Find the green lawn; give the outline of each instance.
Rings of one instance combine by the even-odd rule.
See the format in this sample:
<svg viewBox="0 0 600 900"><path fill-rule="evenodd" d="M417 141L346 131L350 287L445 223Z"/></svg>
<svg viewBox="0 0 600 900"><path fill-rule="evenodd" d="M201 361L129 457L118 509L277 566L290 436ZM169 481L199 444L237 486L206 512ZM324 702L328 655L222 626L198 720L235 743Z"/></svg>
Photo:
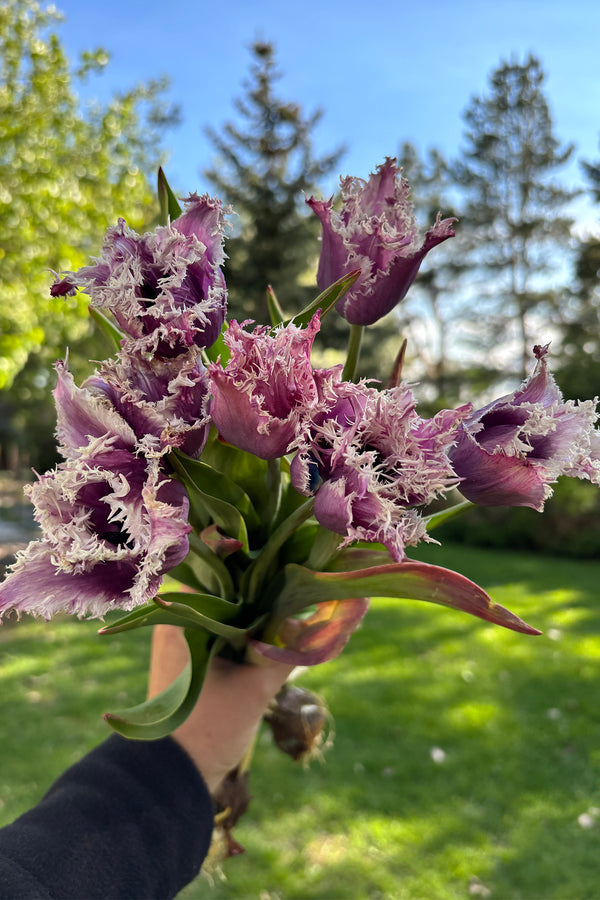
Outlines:
<svg viewBox="0 0 600 900"><path fill-rule="evenodd" d="M335 718L335 743L323 762L303 769L274 749L266 733L260 740L253 772L254 802L236 834L248 853L227 862L211 889L202 878L180 896L221 900L443 900L488 896L493 900L591 900L600 896L600 601L600 564L445 546L424 548L421 558L457 569L485 586L495 599L546 632L542 637L525 637L442 608L413 602L377 600L341 658L306 673L301 681L324 696ZM142 632L98 638L95 624L62 619L52 624L30 622L4 626L0 632L0 675L4 735L1 744L0 819L5 823L37 799L54 777L106 734L101 712L143 699L148 635Z"/></svg>

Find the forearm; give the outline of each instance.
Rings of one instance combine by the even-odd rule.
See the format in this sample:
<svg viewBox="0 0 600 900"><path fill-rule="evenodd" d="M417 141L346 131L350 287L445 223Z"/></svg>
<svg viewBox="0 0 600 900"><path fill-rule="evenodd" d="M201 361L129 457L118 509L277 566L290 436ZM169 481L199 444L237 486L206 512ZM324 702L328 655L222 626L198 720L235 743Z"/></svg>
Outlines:
<svg viewBox="0 0 600 900"><path fill-rule="evenodd" d="M198 872L210 844L213 821L213 811L209 793L196 768L178 744L170 738L156 742L131 742L114 735L64 773L54 784L40 803L0 833L0 897L5 898L43 897L70 898L161 898L174 897Z"/></svg>

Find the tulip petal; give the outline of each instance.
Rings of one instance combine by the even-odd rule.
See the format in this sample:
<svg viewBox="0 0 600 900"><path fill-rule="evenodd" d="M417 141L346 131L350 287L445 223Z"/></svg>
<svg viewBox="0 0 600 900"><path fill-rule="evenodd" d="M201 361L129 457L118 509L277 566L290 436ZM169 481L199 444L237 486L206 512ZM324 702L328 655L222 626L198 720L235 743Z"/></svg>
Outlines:
<svg viewBox="0 0 600 900"><path fill-rule="evenodd" d="M510 456L500 453L491 453L482 448L470 434L464 432L457 441L456 454L453 458L456 471L462 480L458 487L462 494L473 503L490 506L525 506L542 512L546 500L551 492L548 482L548 474L543 466L537 466L517 456Z"/></svg>

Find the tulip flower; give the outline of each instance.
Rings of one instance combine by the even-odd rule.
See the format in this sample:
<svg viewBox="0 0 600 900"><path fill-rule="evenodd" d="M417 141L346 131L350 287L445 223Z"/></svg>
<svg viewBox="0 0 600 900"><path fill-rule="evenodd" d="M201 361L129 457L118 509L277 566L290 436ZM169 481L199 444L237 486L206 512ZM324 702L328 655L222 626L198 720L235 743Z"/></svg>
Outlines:
<svg viewBox="0 0 600 900"><path fill-rule="evenodd" d="M191 350L174 359L159 357L148 358L138 353L121 353L114 359L103 362L98 372L84 382L83 388L108 402L132 428L137 438L147 449L163 454L176 447L192 457L198 457L204 448L210 426L208 380L206 371L195 351Z"/></svg>
<svg viewBox="0 0 600 900"><path fill-rule="evenodd" d="M26 489L42 532L42 540L32 542L18 555L12 571L0 587L0 616L11 610L49 617L61 611L80 615L101 616L113 607L128 610L149 600L158 590L163 574L181 562L189 550L188 498L184 486L166 476L158 454L144 459L135 432L104 397L98 397L85 388L77 388L63 362L56 365L58 380L54 395L57 412L57 435L64 462Z"/></svg>
<svg viewBox="0 0 600 900"><path fill-rule="evenodd" d="M410 390L404 385L381 393L362 384L337 383L331 378L326 393L338 397L327 413L317 405L297 443L298 452L291 464L292 484L301 494L315 495L314 515L323 526L343 536L342 547L357 539L385 544L395 561L404 559L406 545L414 545L427 537L425 524L416 507L426 505L458 482L447 456L447 449L455 440L457 424L470 412L470 405L454 410L444 410L431 420L421 419L415 411L415 400Z"/></svg>
<svg viewBox="0 0 600 900"><path fill-rule="evenodd" d="M234 320L230 321L224 339L232 355L225 368L218 364L208 365L212 393L211 416L222 439L263 459L274 459L285 455L294 439L303 414L317 399L317 387L310 361L310 355L314 338L320 327L320 320L317 312L304 330L292 324L279 328L273 333L265 326L256 327L253 332L247 332Z"/></svg>
<svg viewBox="0 0 600 900"><path fill-rule="evenodd" d="M100 258L95 263L57 281L51 290L55 295L68 293L69 287L76 284L90 294L93 308L110 310L125 335L129 348L164 357L175 357L193 347L208 347L217 339L223 325L226 308L226 287L220 266L223 261L223 211L219 201L193 195L186 200L187 211L170 225L140 236L128 227L123 219L107 230Z"/></svg>
<svg viewBox="0 0 600 900"><path fill-rule="evenodd" d="M456 444L449 452L453 467L461 479L460 490L466 498L477 504L492 506L526 506L542 512L545 501L552 493L551 485L561 475L574 476L600 484L600 436L594 425L597 418L596 402L591 400L583 402L563 401L562 395L547 367L547 347L536 346L533 351L538 361L533 375L516 391L494 401L465 419L458 431Z"/></svg>
<svg viewBox="0 0 600 900"><path fill-rule="evenodd" d="M28 488L28 495L35 508L35 517L42 529L43 539L31 542L18 556L12 570L0 588L0 617L12 610L49 618L61 611L98 618L113 609L129 610L149 600L158 590L163 574L181 562L188 552L188 500L183 485L162 476L157 459L146 461L125 450L114 449L109 437L93 441L79 459L66 461ZM108 458L111 467L102 462Z"/></svg>
<svg viewBox="0 0 600 900"><path fill-rule="evenodd" d="M442 220L440 214L422 241L417 232L408 182L401 176L394 159L388 158L366 182L358 178L348 177L341 179L342 208L339 212L333 209L333 198L328 201L316 200L313 196L307 202L322 223L322 245L317 277L319 289L323 290L343 275L360 268L361 275L336 306L338 310L350 324L368 325L377 321L392 310L405 296L429 250L454 235L452 217Z"/></svg>

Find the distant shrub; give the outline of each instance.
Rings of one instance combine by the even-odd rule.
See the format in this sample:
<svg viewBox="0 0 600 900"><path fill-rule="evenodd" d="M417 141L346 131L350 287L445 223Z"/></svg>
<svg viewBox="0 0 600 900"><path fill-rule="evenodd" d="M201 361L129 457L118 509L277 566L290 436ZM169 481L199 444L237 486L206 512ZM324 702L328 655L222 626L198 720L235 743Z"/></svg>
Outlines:
<svg viewBox="0 0 600 900"><path fill-rule="evenodd" d="M561 478L555 487L554 494L547 503L543 515L527 508L474 507L435 531L434 537L440 541L449 540L476 546L519 549L582 558L600 558L600 499L597 486L573 479Z"/></svg>

